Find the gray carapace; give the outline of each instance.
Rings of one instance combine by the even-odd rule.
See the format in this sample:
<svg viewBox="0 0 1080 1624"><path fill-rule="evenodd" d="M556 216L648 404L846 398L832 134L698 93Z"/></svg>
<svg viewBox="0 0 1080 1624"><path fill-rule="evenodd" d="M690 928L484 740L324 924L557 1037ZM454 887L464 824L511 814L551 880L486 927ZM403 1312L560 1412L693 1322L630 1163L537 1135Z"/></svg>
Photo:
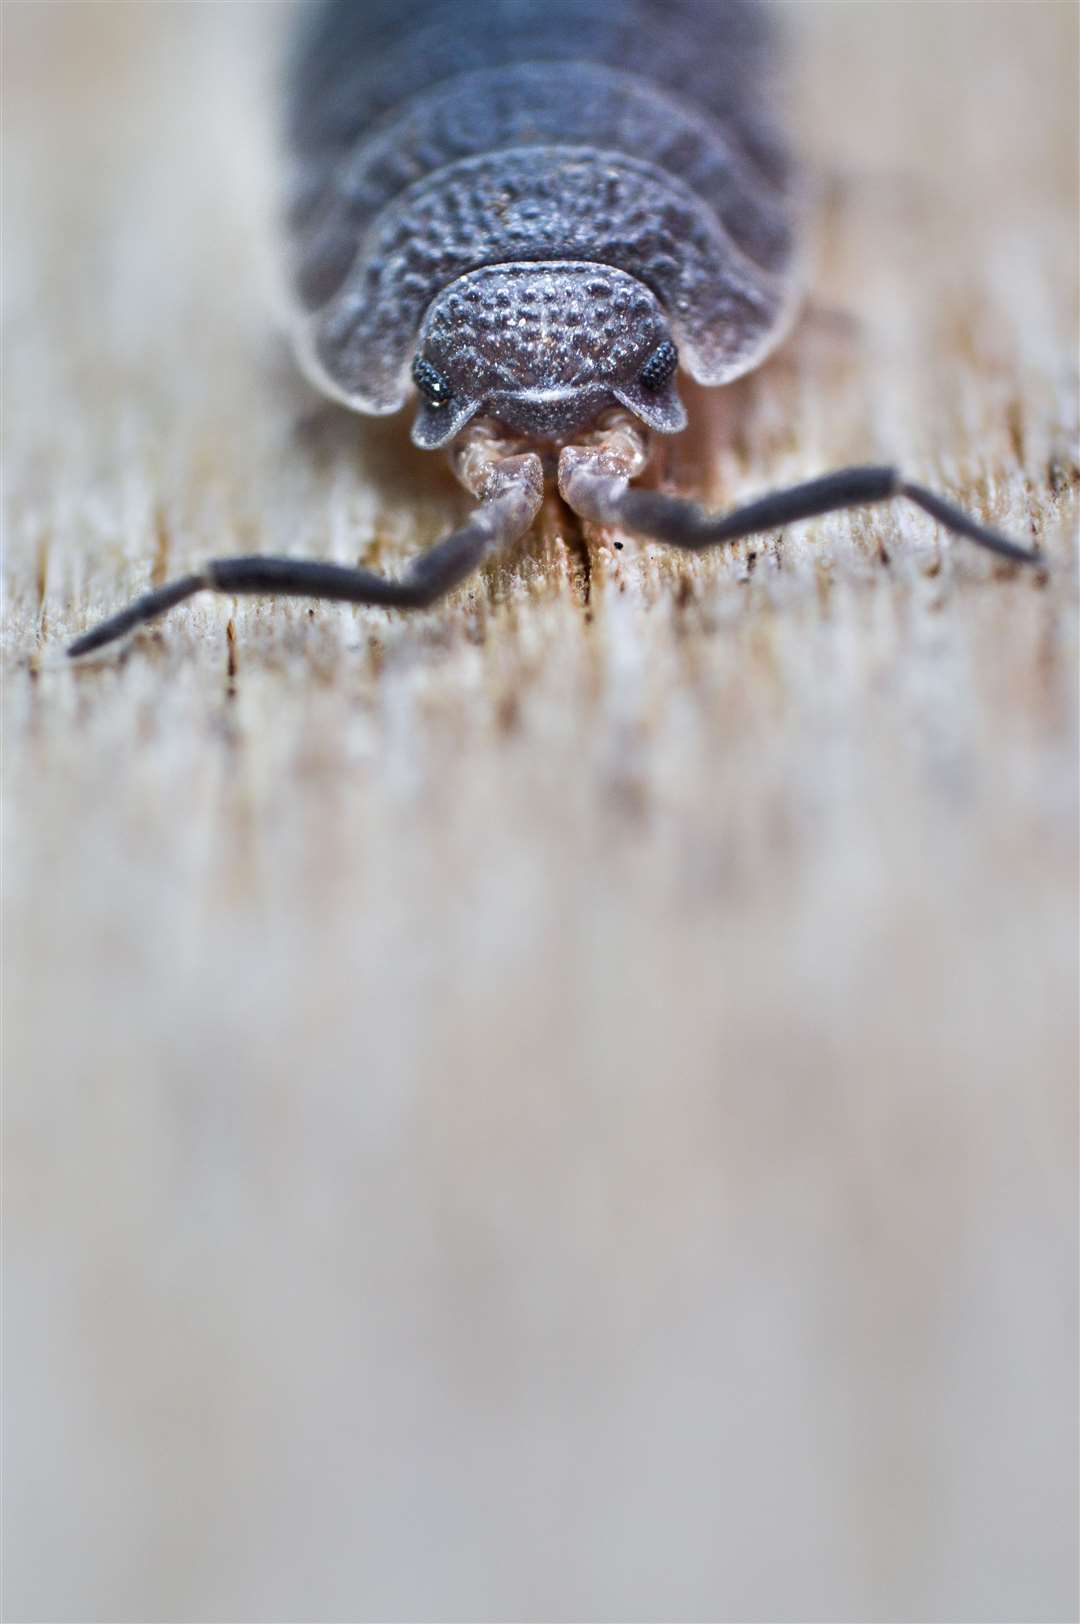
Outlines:
<svg viewBox="0 0 1080 1624"><path fill-rule="evenodd" d="M722 386L757 365L783 336L798 306L799 184L779 119L783 104L769 11L751 0L331 0L308 11L289 71L285 219L299 361L321 391L363 414L393 414L415 399L412 439L424 450L448 446L455 471L479 503L466 525L417 558L400 580L313 560L227 557L147 595L78 640L69 652L89 652L200 590L295 594L403 608L427 606L532 525L552 466L561 496L579 516L690 549L704 548L836 509L907 496L948 528L1018 562L1039 557L884 466L847 468L716 517L677 497L633 487L649 456L651 436L684 428L679 369L704 386Z"/></svg>
<svg viewBox="0 0 1080 1624"><path fill-rule="evenodd" d="M408 7L378 2L328 7L299 54L289 112L294 171L289 212L302 359L316 382L360 412L396 412L417 384L421 403L413 437L426 447L447 443L474 415L487 414L524 435L567 437L588 428L606 407L621 404L661 433L685 425L672 365L647 366L661 348L703 385L722 385L757 363L778 340L793 309L792 167L771 121L779 99L766 15L743 0L542 0L440 0Z"/></svg>

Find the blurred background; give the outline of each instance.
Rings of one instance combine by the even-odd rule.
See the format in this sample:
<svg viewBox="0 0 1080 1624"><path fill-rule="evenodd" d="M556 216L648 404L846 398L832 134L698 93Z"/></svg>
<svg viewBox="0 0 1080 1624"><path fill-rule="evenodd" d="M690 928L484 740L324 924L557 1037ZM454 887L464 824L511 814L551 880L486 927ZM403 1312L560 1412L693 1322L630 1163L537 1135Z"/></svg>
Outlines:
<svg viewBox="0 0 1080 1624"><path fill-rule="evenodd" d="M4 1614L11 1619L1074 1619L1077 1599L1077 804L1076 663L1077 11L1057 3L789 6L796 134L817 175L810 319L761 374L713 399L699 391L666 475L718 504L855 459L887 460L1046 546L1050 575L1016 575L903 512L844 515L702 560L565 533L552 511L532 541L436 612L413 619L331 606L197 599L121 657L70 670L59 651L94 616L213 551L290 550L397 569L460 511L443 463L411 450L405 426L326 410L299 382L276 323L274 74L292 10L279 5L9 4L3 8L4 826Z"/></svg>

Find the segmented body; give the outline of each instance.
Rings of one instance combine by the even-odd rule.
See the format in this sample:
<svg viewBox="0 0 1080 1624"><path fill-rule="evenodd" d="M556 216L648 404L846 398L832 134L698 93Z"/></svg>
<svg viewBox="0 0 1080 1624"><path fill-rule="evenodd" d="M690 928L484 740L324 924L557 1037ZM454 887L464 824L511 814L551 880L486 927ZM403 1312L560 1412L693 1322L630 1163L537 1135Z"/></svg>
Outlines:
<svg viewBox="0 0 1080 1624"><path fill-rule="evenodd" d="M839 509L906 498L954 532L1003 557L1031 564L1040 557L885 465L843 469L716 516L665 493L633 487L649 456L650 432L674 433L687 421L676 383L679 365L702 385L721 385L756 365L781 337L795 306L794 170L772 119L779 103L766 12L754 0L334 0L316 9L292 70L289 113L291 173L288 215L299 355L316 384L362 413L394 413L417 390L413 440L422 447L451 446L456 474L479 503L465 524L413 560L400 579L328 561L260 556L214 559L198 572L156 588L77 639L68 650L75 657L102 647L201 591L289 594L401 609L427 608L530 529L552 472L561 498L579 518L697 551Z"/></svg>
<svg viewBox="0 0 1080 1624"><path fill-rule="evenodd" d="M750 0L330 0L309 25L292 69L288 122L292 168L288 215L302 359L318 385L361 412L388 413L402 407L412 388L410 371L422 332L441 294L437 320L478 395L512 389L524 366L536 387L591 389L594 405L623 370L628 309L640 324L662 312L684 369L704 385L722 384L757 364L782 334L794 294L793 170L774 119L777 95L772 41L764 9ZM548 279L470 276L485 267L551 266ZM656 409L652 427L682 426ZM569 278L569 266L598 271Z"/></svg>

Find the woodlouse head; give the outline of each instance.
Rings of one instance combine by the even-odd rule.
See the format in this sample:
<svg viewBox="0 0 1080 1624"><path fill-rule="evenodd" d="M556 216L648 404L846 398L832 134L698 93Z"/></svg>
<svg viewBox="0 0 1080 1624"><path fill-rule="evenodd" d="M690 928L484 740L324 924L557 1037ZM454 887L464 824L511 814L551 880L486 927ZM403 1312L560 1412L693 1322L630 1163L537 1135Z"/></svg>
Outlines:
<svg viewBox="0 0 1080 1624"><path fill-rule="evenodd" d="M561 442L582 432L615 403L629 408L650 428L666 434L679 431L687 419L674 382L679 361L664 311L651 291L635 278L602 264L557 262L500 264L471 272L450 284L429 307L420 334L412 375L421 399L412 437L423 448L446 445L478 412L498 420L514 433L539 441Z"/></svg>

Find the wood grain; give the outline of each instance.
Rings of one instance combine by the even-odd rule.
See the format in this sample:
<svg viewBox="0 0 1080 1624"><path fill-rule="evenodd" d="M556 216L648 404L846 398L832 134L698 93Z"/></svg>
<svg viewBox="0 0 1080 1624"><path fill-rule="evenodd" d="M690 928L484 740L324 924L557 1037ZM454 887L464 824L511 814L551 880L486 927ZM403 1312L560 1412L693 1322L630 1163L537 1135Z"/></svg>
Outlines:
<svg viewBox="0 0 1080 1624"><path fill-rule="evenodd" d="M271 90L278 6L4 7L4 661L6 1614L12 1618L1065 1619L1077 1616L1077 12L1070 4L795 6L798 129L820 175L809 320L760 376L691 405L695 426L667 455L660 475L719 504L856 459L888 460L1047 552L1046 573L1001 568L902 509L836 517L700 559L567 529L562 516L444 607L419 617L200 596L121 656L70 670L63 642L146 586L213 552L285 549L397 569L461 510L444 464L410 449L404 427L325 412L297 381L273 322Z"/></svg>

